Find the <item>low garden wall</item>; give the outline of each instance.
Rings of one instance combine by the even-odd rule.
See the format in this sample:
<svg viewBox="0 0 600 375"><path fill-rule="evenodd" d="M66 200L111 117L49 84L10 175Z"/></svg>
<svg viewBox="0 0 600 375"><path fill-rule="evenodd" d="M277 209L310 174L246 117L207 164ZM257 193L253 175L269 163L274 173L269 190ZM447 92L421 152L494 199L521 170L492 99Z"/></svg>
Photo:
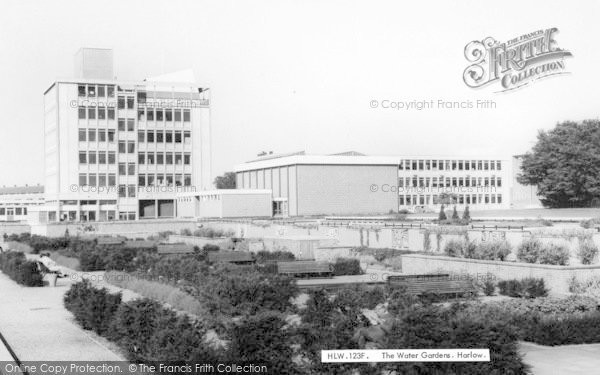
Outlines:
<svg viewBox="0 0 600 375"><path fill-rule="evenodd" d="M156 233L168 231L179 232L184 229L192 230L196 229L196 222L187 220L149 220L129 221L107 222L71 223L58 223L35 225L31 225L31 233L51 237L63 237L67 229L70 235L86 234L119 235L130 238L145 238Z"/></svg>
<svg viewBox="0 0 600 375"><path fill-rule="evenodd" d="M432 255L406 254L402 256L402 272L408 274L423 274L439 272L446 272L462 274L468 274L476 278L484 279L487 274L494 275L497 280L520 279L529 277L538 278L543 278L551 294L562 294L569 293L569 282L574 276L580 279L586 279L593 276L600 277L600 265L582 266L562 266L535 264L516 262L480 260Z"/></svg>
<svg viewBox="0 0 600 375"><path fill-rule="evenodd" d="M229 241L227 238L212 238L192 236L176 235L169 235L168 242L171 243L183 243L201 248L207 245L213 245L220 246Z"/></svg>
<svg viewBox="0 0 600 375"><path fill-rule="evenodd" d="M5 234L9 235L13 234L30 233L31 229L30 225L24 223L16 222L0 222L0 236L3 236Z"/></svg>

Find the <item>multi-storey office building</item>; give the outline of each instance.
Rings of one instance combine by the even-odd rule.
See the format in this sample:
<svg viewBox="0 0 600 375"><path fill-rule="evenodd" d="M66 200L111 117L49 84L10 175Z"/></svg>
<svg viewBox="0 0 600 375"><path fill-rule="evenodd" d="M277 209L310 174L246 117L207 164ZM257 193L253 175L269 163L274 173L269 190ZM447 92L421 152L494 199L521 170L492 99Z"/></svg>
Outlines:
<svg viewBox="0 0 600 375"><path fill-rule="evenodd" d="M275 156L271 155L236 166L237 187L243 189L272 189L274 215L293 216L335 214L375 214L386 213L404 208L437 210L441 204L457 205L460 209L467 205L474 209L509 208L512 179L512 163L499 158L415 157L393 157L365 156L356 152L333 155L307 155L303 153Z"/></svg>
<svg viewBox="0 0 600 375"><path fill-rule="evenodd" d="M190 82L170 82L162 78L133 82L115 80L112 75L112 57L112 51L82 49L79 60L84 66L77 69L82 75L75 78L55 81L44 93L45 119L45 192L46 204L40 212L39 222L67 221L130 220L141 218L176 217L176 194L183 191L205 190L211 186L209 91Z"/></svg>

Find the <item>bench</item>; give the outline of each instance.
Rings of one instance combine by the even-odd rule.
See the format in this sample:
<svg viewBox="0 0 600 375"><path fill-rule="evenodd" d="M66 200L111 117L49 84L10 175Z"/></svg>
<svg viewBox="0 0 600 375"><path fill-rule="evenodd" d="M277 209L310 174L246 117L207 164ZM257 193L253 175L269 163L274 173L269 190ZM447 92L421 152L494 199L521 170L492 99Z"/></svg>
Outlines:
<svg viewBox="0 0 600 375"><path fill-rule="evenodd" d="M474 286L471 280L467 278L452 278L447 274L430 274L426 275L409 275L389 276L387 280L389 286L392 287L404 288L408 294L420 296L427 294L446 295L462 296L471 295L476 295L477 291Z"/></svg>
<svg viewBox="0 0 600 375"><path fill-rule="evenodd" d="M333 274L333 268L328 262L308 261L291 261L289 262L277 262L277 270L278 274L288 275L295 277L331 277Z"/></svg>

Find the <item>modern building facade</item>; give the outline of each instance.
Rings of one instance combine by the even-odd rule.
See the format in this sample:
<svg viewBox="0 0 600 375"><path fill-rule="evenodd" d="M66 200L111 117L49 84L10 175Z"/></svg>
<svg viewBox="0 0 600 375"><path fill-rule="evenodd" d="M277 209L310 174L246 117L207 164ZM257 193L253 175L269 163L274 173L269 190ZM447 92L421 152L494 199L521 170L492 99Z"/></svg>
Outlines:
<svg viewBox="0 0 600 375"><path fill-rule="evenodd" d="M211 187L210 97L208 89L196 85L188 75L175 75L152 78L137 82L116 80L113 76L112 51L100 49L81 49L76 58L76 74L74 78L57 80L44 93L45 169L45 204L39 211L39 222L127 220L176 217L176 199L179 192L207 190Z"/></svg>
<svg viewBox="0 0 600 375"><path fill-rule="evenodd" d="M39 185L33 186L0 187L0 221L22 221L27 220L29 212L33 207L34 211L39 206L44 204L44 187Z"/></svg>
<svg viewBox="0 0 600 375"><path fill-rule="evenodd" d="M414 212L436 210L443 204L456 206L461 209L467 206L475 210L504 209L512 208L511 193L515 182L512 160L495 157L474 158L430 156L426 157L390 156L366 156L356 152L332 155L309 155L302 152L293 154L268 156L239 165L235 167L237 187L241 189L272 189L274 216L381 214L407 209Z"/></svg>
<svg viewBox="0 0 600 375"><path fill-rule="evenodd" d="M177 216L181 218L229 218L260 217L272 217L272 194L271 190L257 189L221 189L209 191L180 193L177 199Z"/></svg>

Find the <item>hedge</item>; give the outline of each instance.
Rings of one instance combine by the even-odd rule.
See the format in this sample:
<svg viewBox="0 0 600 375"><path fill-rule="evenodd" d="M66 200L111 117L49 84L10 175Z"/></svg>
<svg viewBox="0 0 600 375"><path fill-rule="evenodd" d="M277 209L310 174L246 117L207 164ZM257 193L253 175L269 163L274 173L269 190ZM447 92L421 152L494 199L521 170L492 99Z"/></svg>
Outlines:
<svg viewBox="0 0 600 375"><path fill-rule="evenodd" d="M358 259L344 258L337 258L333 266L333 273L335 276L350 275L360 275L364 273L360 266L360 262Z"/></svg>
<svg viewBox="0 0 600 375"><path fill-rule="evenodd" d="M43 286L43 277L36 263L32 261L27 261L25 254L18 252L6 252L4 253L0 253L0 270L17 283L25 286L34 287Z"/></svg>
<svg viewBox="0 0 600 375"><path fill-rule="evenodd" d="M548 295L548 290L545 286L544 278L525 278L520 280L512 279L514 280L503 280L498 282L498 286L500 294L512 297L531 298L544 297Z"/></svg>
<svg viewBox="0 0 600 375"><path fill-rule="evenodd" d="M121 294L110 294L106 288L98 289L93 287L87 279L72 285L65 295L63 301L66 308L74 314L76 320L84 329L91 330L99 334L103 334L107 331L115 313L121 302Z"/></svg>

